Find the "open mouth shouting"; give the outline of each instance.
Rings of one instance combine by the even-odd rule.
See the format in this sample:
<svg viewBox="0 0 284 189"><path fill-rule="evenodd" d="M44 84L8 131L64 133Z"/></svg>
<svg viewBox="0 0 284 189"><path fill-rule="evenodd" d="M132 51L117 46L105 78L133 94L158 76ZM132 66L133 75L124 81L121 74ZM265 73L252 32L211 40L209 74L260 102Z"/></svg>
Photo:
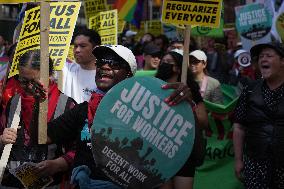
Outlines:
<svg viewBox="0 0 284 189"><path fill-rule="evenodd" d="M100 82L105 82L113 80L114 76L112 71L108 71L100 69L100 70L101 71L97 72L97 80Z"/></svg>

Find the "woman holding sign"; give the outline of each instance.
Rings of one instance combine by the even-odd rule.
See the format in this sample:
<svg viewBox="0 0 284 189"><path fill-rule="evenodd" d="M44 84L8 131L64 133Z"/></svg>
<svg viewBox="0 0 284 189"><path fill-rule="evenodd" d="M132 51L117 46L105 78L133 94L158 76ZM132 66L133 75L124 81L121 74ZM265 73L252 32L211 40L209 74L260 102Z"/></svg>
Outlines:
<svg viewBox="0 0 284 189"><path fill-rule="evenodd" d="M201 141L202 137L201 129L207 128L208 124L207 115L204 104L203 105L203 100L199 92L199 88L198 84L194 81L192 73L188 71L187 83L189 87L189 96L187 96L189 102L194 112L197 124L194 145L193 150L189 158L185 164L178 172L172 181L167 183L160 188L164 189L169 188L181 189L188 188L193 188L193 179L195 172L195 167L199 166L203 163L203 159L205 154L205 146L200 144L205 141ZM157 73L156 77L173 84L181 80L181 74L183 58L183 50L174 49L163 56L159 67ZM179 95L182 97L186 95L181 92ZM198 150L202 150L203 147L203 152Z"/></svg>
<svg viewBox="0 0 284 189"><path fill-rule="evenodd" d="M48 94L48 113L47 117L49 122L64 112L74 107L76 103L72 98L66 96L59 91L55 82L50 78L48 93L38 83L40 72L40 50L30 50L21 55L19 61L19 75L18 80L13 81L13 87L21 97L21 104L20 127L17 131L10 128L1 128L0 142L3 145L11 143L14 144L11 153L7 167L13 170L23 167L24 163L29 162L31 166L35 168L33 173L30 175L40 175L38 179L30 178L34 182L24 183L27 188L29 184L33 184L39 188L42 188L35 183L40 181L40 178L46 178L47 183L42 183L40 184L47 185L52 182L50 175L53 176L54 182L50 185L59 187L65 172L73 162L74 152L69 148L64 148L68 153L63 153L63 145L37 145L38 136L37 132L38 124L39 101L47 98ZM23 177L22 180L17 174L17 178L10 173L7 168L5 173L1 185L9 187L19 188L23 187ZM7 106L7 120L9 120L9 116L14 114L13 110L14 102L12 97ZM52 78L53 64L50 59L49 64L50 69L49 73ZM21 183L18 179L21 179Z"/></svg>

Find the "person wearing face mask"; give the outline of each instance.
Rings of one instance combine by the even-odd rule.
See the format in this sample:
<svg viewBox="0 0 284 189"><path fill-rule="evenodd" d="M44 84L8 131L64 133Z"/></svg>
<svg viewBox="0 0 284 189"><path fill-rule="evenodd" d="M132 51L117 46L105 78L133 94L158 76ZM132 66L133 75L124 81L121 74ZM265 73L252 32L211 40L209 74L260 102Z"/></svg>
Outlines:
<svg viewBox="0 0 284 189"><path fill-rule="evenodd" d="M211 102L222 104L223 102L223 96L221 88L221 85L219 81L209 76L208 75L206 68L207 64L207 57L205 53L203 51L199 50L195 50L189 54L190 58L189 62L189 66L193 74L195 81L199 83L200 88L200 92L203 98Z"/></svg>
<svg viewBox="0 0 284 189"><path fill-rule="evenodd" d="M167 189L172 188L179 189L188 188L193 189L193 181L195 173L195 168L203 163L203 159L205 155L205 145L202 145L204 141L201 141L202 135L202 129L207 128L208 124L207 113L200 93L198 84L194 80L193 76L190 70L188 70L187 79L187 84L189 88L190 93L192 97L192 101L190 101L195 117L197 123L193 150L188 160L182 168L178 172L174 178L162 186L161 185L161 189ZM171 83L180 82L181 80L182 65L183 59L183 51L178 49L174 49L163 56L160 64L157 71L156 77L167 82ZM203 157L199 156L196 149L203 150Z"/></svg>

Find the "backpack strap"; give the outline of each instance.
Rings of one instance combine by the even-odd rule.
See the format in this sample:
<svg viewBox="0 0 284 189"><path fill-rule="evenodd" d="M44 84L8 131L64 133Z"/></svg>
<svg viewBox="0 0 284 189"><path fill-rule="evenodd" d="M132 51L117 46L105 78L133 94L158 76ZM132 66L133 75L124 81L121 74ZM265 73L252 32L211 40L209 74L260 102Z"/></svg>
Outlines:
<svg viewBox="0 0 284 189"><path fill-rule="evenodd" d="M68 99L69 97L61 93L58 100L56 108L54 115L54 119L55 119L60 116L60 115L64 113Z"/></svg>

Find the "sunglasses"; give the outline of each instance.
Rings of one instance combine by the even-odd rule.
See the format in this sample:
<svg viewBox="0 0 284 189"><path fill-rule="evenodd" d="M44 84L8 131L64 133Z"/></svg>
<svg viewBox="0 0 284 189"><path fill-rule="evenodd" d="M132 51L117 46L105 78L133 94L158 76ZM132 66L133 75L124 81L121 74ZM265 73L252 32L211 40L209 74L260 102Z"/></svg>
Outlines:
<svg viewBox="0 0 284 189"><path fill-rule="evenodd" d="M98 68L99 66L99 68L106 64L108 64L109 67L114 70L127 69L129 68L129 65L121 61L110 59L97 59L96 64Z"/></svg>
<svg viewBox="0 0 284 189"><path fill-rule="evenodd" d="M202 63L202 61L194 59L190 59L189 62L190 65L198 65L196 64Z"/></svg>

